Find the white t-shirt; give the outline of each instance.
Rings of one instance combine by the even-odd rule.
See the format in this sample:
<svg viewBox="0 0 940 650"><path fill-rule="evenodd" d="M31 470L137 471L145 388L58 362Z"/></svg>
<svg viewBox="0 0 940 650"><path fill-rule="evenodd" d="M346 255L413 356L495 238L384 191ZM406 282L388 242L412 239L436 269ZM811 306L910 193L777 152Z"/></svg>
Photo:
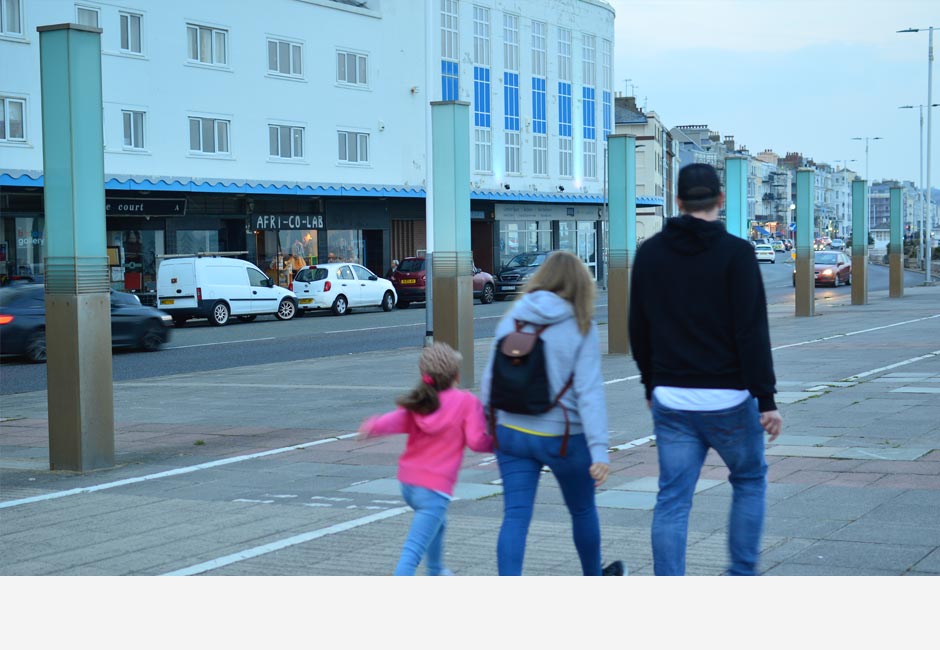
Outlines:
<svg viewBox="0 0 940 650"><path fill-rule="evenodd" d="M717 411L735 407L751 397L748 390L699 388L688 388L664 386L658 386L654 388L653 395L662 405L673 410L694 411Z"/></svg>

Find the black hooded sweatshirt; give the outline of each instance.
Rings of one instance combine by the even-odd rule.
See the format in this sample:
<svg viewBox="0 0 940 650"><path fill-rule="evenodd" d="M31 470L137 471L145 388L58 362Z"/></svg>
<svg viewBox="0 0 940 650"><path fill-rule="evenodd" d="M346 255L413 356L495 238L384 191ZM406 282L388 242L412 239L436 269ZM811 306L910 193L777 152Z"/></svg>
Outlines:
<svg viewBox="0 0 940 650"><path fill-rule="evenodd" d="M765 294L760 271L753 249L749 243L728 233L721 222L710 222L687 215L668 219L663 230L642 244L637 252L632 271L629 316L629 336L632 350L649 400L656 386L747 390L757 398L760 412L775 410L775 378L770 344Z"/></svg>

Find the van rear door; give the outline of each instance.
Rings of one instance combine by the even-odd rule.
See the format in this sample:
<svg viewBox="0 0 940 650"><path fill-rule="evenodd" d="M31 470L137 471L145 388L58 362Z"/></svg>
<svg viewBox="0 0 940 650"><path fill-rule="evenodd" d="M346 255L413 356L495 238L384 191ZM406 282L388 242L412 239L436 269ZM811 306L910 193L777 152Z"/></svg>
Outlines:
<svg viewBox="0 0 940 650"><path fill-rule="evenodd" d="M195 258L183 258L181 259L169 259L161 261L157 272L157 307L170 312L175 309L192 309L197 308L195 266Z"/></svg>

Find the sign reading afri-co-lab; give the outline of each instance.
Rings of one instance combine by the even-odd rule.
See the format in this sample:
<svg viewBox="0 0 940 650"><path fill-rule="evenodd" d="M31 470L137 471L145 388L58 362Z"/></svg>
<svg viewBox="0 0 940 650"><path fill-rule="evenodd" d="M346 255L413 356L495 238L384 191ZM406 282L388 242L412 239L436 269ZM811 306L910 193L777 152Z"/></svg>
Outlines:
<svg viewBox="0 0 940 650"><path fill-rule="evenodd" d="M302 230L323 229L325 226L325 221L323 215L254 215L254 230Z"/></svg>

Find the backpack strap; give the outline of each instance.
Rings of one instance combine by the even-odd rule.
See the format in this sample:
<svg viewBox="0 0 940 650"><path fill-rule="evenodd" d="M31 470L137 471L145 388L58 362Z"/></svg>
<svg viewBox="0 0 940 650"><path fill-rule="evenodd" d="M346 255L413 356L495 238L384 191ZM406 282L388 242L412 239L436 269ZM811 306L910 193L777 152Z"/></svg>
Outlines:
<svg viewBox="0 0 940 650"><path fill-rule="evenodd" d="M515 330L517 333L521 333L523 328L527 325L531 325L534 329L534 336L539 337L544 330L548 328L552 324L535 325L526 321L516 319L514 322L515 324Z"/></svg>
<svg viewBox="0 0 940 650"><path fill-rule="evenodd" d="M573 384L574 374L573 371L568 380L553 402L553 407L557 405L562 409L565 420L565 429L560 450L560 456L565 458L567 450L567 446L570 435L570 424L568 410L560 401L563 396L571 387Z"/></svg>

